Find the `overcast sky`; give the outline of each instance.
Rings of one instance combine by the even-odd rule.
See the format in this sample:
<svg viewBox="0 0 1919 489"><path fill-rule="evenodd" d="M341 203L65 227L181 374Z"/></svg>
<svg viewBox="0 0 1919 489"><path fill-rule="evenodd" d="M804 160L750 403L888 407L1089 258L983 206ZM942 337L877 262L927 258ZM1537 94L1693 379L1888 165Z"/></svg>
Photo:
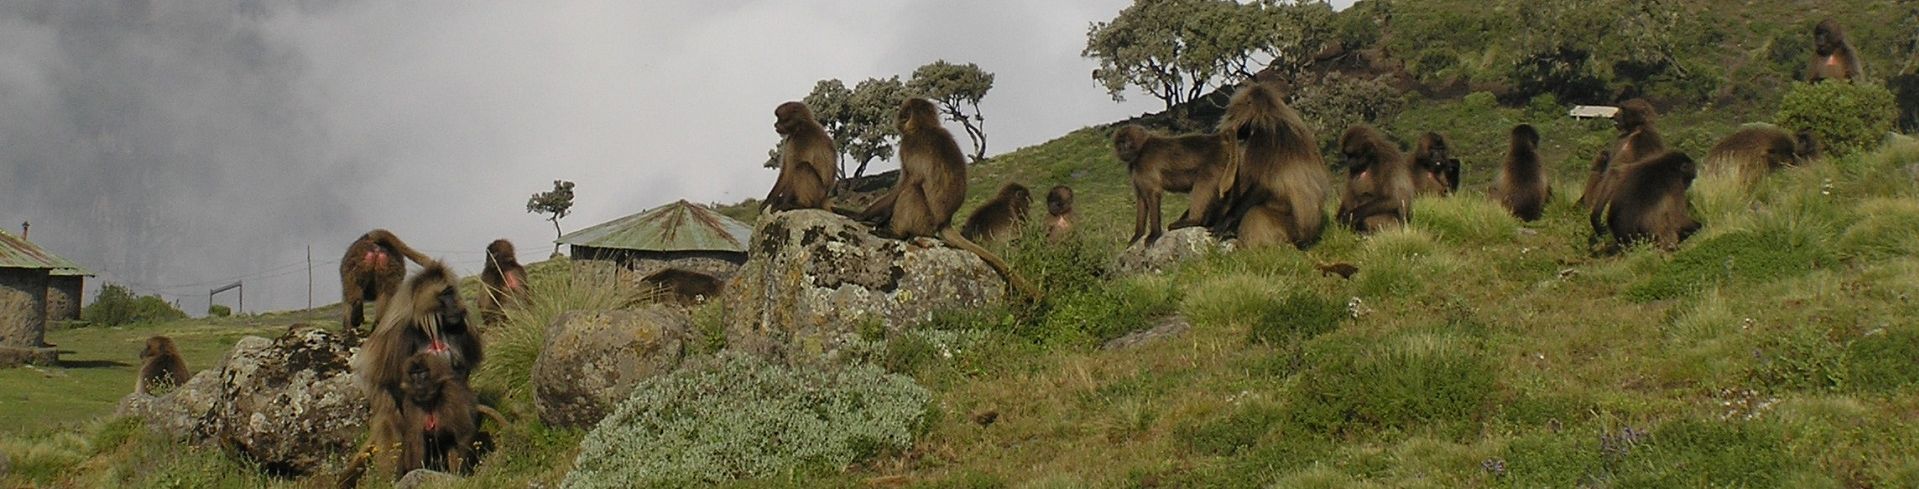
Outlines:
<svg viewBox="0 0 1919 489"><path fill-rule="evenodd" d="M997 77L982 106L992 155L1041 142L1075 129L1157 110L1157 101L1142 95L1117 104L1088 76L1096 64L1079 56L1089 22L1111 19L1129 0L485 1L16 0L0 3L0 226L17 235L20 221L32 221L31 240L100 274L99 278L178 300L191 314L205 311L207 288L244 278L249 312L304 307L307 303L307 246L312 246L314 304L338 301L337 263L346 245L366 230L382 226L466 273L478 273L483 245L500 236L518 243L522 261L538 261L551 251L552 226L524 210L526 198L560 178L578 182L575 214L561 222L568 232L676 200L731 202L763 195L775 174L759 167L778 138L771 129L773 106L805 96L817 80L901 76L934 59L977 64Z"/></svg>

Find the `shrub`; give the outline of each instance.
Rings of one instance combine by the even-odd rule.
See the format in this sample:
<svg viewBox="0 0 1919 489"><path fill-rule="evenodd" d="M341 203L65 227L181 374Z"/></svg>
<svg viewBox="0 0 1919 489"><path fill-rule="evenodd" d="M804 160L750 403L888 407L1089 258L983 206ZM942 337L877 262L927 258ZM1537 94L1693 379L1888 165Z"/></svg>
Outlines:
<svg viewBox="0 0 1919 489"><path fill-rule="evenodd" d="M1626 488L1685 487L1782 487L1790 471L1807 469L1802 462L1787 455L1784 445L1781 430L1773 424L1761 422L1725 422L1688 419L1667 423L1651 433L1639 444L1621 451L1615 448L1619 463L1614 467L1615 487Z"/></svg>
<svg viewBox="0 0 1919 489"><path fill-rule="evenodd" d="M125 287L115 284L107 284L102 287L94 302L83 309L83 317L96 324L113 326L137 323L170 321L187 318L187 314L181 311L158 296L136 296Z"/></svg>
<svg viewBox="0 0 1919 489"><path fill-rule="evenodd" d="M1860 220L1841 233L1838 247L1843 255L1852 258L1893 258L1919 255L1919 203L1909 199L1873 199L1860 204L1858 213Z"/></svg>
<svg viewBox="0 0 1919 489"><path fill-rule="evenodd" d="M1366 338L1344 338L1311 345L1308 362L1313 366L1304 373L1291 398L1292 419L1309 430L1351 435L1382 430L1396 431L1428 426L1442 434L1459 437L1478 432L1478 423L1494 400L1497 378L1495 367L1471 341L1435 335L1406 335L1382 341Z"/></svg>
<svg viewBox="0 0 1919 489"><path fill-rule="evenodd" d="M743 354L725 352L707 361L640 383L631 397L583 439L574 470L565 477L564 488L705 486L731 480L806 471L836 471L885 451L907 449L926 425L931 394L907 377L888 374L874 366L853 366L833 371L781 367Z"/></svg>
<svg viewBox="0 0 1919 489"><path fill-rule="evenodd" d="M1053 302L1041 329L1023 331L1022 336L1045 341L1069 341L1088 339L1104 342L1146 328L1156 319L1172 312L1176 308L1178 295L1167 280L1145 277L1112 282L1102 282L1092 288L1047 299Z"/></svg>
<svg viewBox="0 0 1919 489"><path fill-rule="evenodd" d="M1919 329L1908 326L1879 331L1854 340L1846 347L1847 385L1853 389L1871 392L1886 392L1919 383L1919 363L1913 360L1919 357Z"/></svg>
<svg viewBox="0 0 1919 489"><path fill-rule="evenodd" d="M1345 304L1307 292L1296 292L1278 301L1269 301L1257 317L1253 318L1249 336L1249 342L1279 345L1304 341L1335 329L1348 315Z"/></svg>
<svg viewBox="0 0 1919 489"><path fill-rule="evenodd" d="M1816 84L1794 83L1784 94L1774 124L1794 130L1809 130L1814 133L1829 156L1846 156L1876 147L1888 132L1892 130L1897 111L1892 94L1883 86L1861 83L1822 83Z"/></svg>
<svg viewBox="0 0 1919 489"><path fill-rule="evenodd" d="M222 318L231 316L232 312L231 308L221 305L214 304L216 305L210 305L208 309L208 316Z"/></svg>
<svg viewBox="0 0 1919 489"><path fill-rule="evenodd" d="M1330 149L1336 142L1336 137L1324 137L1328 134L1336 135L1350 126L1371 121L1389 120L1398 114L1407 104L1402 94L1381 80L1353 77L1333 72L1317 83L1300 86L1291 101L1292 105L1321 136L1323 149Z"/></svg>

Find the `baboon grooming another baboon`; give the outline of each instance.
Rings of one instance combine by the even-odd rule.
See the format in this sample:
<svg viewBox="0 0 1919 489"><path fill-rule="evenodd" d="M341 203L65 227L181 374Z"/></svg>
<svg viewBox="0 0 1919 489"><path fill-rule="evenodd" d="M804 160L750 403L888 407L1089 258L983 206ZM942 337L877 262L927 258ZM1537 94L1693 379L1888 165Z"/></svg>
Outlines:
<svg viewBox="0 0 1919 489"><path fill-rule="evenodd" d="M1692 159L1680 152L1662 152L1620 168L1616 187L1604 204L1591 215L1595 239L1611 233L1615 245L1626 245L1638 241L1649 240L1670 251L1701 227L1692 216L1686 193L1696 174L1696 169Z"/></svg>
<svg viewBox="0 0 1919 489"><path fill-rule="evenodd" d="M933 101L921 98L911 98L903 102L896 117L900 135L898 150L901 167L896 185L859 214L860 220L875 223L875 232L899 239L937 237L949 244L976 254L997 271L1014 288L1023 292L1032 300L1038 300L1042 295L997 256L962 236L952 228L951 221L964 199L966 180L965 156L949 131L940 125L938 108Z"/></svg>
<svg viewBox="0 0 1919 489"><path fill-rule="evenodd" d="M1029 190L1021 184L1009 182L1002 187L995 197L984 203L970 215L961 231L961 235L977 242L1002 240L1016 236L1027 219L1031 201Z"/></svg>
<svg viewBox="0 0 1919 489"><path fill-rule="evenodd" d="M1815 57L1810 61L1806 81L1815 83L1826 80L1855 80L1863 76L1863 68L1855 51L1844 31L1836 21L1829 19L1822 21L1815 26L1814 35Z"/></svg>
<svg viewBox="0 0 1919 489"><path fill-rule="evenodd" d="M1161 208L1161 198L1165 192L1190 193L1189 209L1171 224L1170 229L1202 225L1217 217L1219 211L1217 202L1231 186L1232 177L1226 170L1225 155L1228 150L1225 139L1218 135L1196 134L1177 136L1156 136L1139 125L1127 125L1114 133L1114 145L1116 156L1128 165L1136 201L1134 234L1129 243L1137 243L1143 237L1149 245L1163 235Z"/></svg>
<svg viewBox="0 0 1919 489"><path fill-rule="evenodd" d="M1239 90L1228 104L1217 133L1228 137L1228 175L1233 175L1231 189L1227 196L1227 212L1213 227L1216 234L1236 236L1247 247L1287 244L1303 248L1316 242L1322 233L1326 216L1323 207L1330 192L1330 174L1325 166L1312 131L1295 111L1284 102L1284 96L1273 83L1255 83Z"/></svg>
<svg viewBox="0 0 1919 489"><path fill-rule="evenodd" d="M349 337L360 337L359 327L364 323L364 306L366 301L377 301L382 308L406 278L405 260L409 259L423 266L432 259L409 247L389 231L380 228L366 233L350 244L340 264L344 311L342 331Z"/></svg>
<svg viewBox="0 0 1919 489"><path fill-rule="evenodd" d="M134 392L141 394L152 394L163 388L171 388L183 385L189 380L188 368L176 345L168 336L153 336L148 339L140 355L141 365Z"/></svg>
<svg viewBox="0 0 1919 489"><path fill-rule="evenodd" d="M1070 187L1063 185L1058 185L1050 189L1047 195L1047 207L1049 218L1047 225L1049 242L1061 242L1070 236L1075 218L1074 205L1074 193Z"/></svg>
<svg viewBox="0 0 1919 489"><path fill-rule="evenodd" d="M1644 99L1632 99L1622 104L1614 119L1619 135L1609 146L1595 157L1590 175L1578 204L1589 209L1596 209L1608 201L1611 188L1617 180L1618 168L1666 150L1663 141L1653 124L1657 117L1657 111Z"/></svg>
<svg viewBox="0 0 1919 489"><path fill-rule="evenodd" d="M1361 233L1369 233L1403 225L1411 220L1411 202L1415 194L1415 190L1408 159L1404 158L1397 147L1371 126L1360 125L1349 128L1339 139L1339 147L1347 173L1347 182L1337 214L1340 223Z"/></svg>
<svg viewBox="0 0 1919 489"><path fill-rule="evenodd" d="M1460 177L1461 165L1458 159L1454 157L1450 140L1443 135L1433 132L1427 132L1419 138L1411 155L1412 180L1419 196L1446 196L1457 190Z"/></svg>
<svg viewBox="0 0 1919 489"><path fill-rule="evenodd" d="M378 325L351 360L356 382L368 399L370 410L370 432L368 443L359 456L367 457L375 452L390 454L385 461L397 463L391 449L407 439L401 408L407 397L403 384L407 375L407 361L415 355L424 352L444 357L455 377L463 385L469 373L480 365L484 355L480 337L467 326L467 314L457 287L458 279L444 264L429 260L424 269L409 279L389 301L380 304Z"/></svg>
<svg viewBox="0 0 1919 489"><path fill-rule="evenodd" d="M528 286L526 270L517 261L515 249L509 240L499 239L490 243L486 249L487 260L480 278L484 289L478 301L484 323L490 325L497 324L504 319L503 305L516 305L528 295Z"/></svg>
<svg viewBox="0 0 1919 489"><path fill-rule="evenodd" d="M780 104L775 110L775 130L782 138L780 145L780 172L763 205L776 212L797 209L830 209L830 193L836 177L838 152L831 137L804 103L793 101Z"/></svg>
<svg viewBox="0 0 1919 489"><path fill-rule="evenodd" d="M1796 166L1818 159L1822 150L1815 137L1808 131L1800 131L1796 135L1778 127L1769 125L1757 125L1743 128L1723 139L1711 149L1705 161L1708 167L1717 170L1736 168L1748 178L1754 178L1785 167Z"/></svg>
<svg viewBox="0 0 1919 489"><path fill-rule="evenodd" d="M1551 189L1538 153L1540 135L1533 126L1521 124L1511 130L1509 151L1499 173L1491 188L1490 195L1517 218L1529 222L1541 218L1545 206L1551 196Z"/></svg>

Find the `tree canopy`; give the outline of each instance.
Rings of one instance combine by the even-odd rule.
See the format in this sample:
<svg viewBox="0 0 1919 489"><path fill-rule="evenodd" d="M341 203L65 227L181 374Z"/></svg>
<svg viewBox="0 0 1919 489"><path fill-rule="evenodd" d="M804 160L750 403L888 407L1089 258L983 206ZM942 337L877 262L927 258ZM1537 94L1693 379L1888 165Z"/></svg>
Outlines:
<svg viewBox="0 0 1919 489"><path fill-rule="evenodd" d="M962 125L972 143L972 159L976 161L984 159L986 139L983 128L983 118L978 105L993 85L995 76L972 63L956 64L941 60L916 68L906 88L916 96L923 96L939 103L946 118Z"/></svg>

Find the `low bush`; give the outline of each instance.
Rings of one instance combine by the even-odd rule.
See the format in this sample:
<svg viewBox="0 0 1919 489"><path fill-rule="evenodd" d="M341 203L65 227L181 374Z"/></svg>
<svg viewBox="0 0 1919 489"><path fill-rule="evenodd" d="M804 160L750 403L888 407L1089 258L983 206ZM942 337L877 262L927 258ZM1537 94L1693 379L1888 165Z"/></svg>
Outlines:
<svg viewBox="0 0 1919 489"><path fill-rule="evenodd" d="M95 324L108 326L169 321L187 318L187 314L178 309L158 296L136 296L128 288L115 284L106 284L101 289L93 302L85 307L82 312L83 318Z"/></svg>
<svg viewBox="0 0 1919 489"><path fill-rule="evenodd" d="M1795 83L1785 90L1774 124L1794 130L1809 130L1816 136L1828 156L1847 156L1877 147L1892 128L1898 109L1892 93L1882 86L1868 83Z"/></svg>

